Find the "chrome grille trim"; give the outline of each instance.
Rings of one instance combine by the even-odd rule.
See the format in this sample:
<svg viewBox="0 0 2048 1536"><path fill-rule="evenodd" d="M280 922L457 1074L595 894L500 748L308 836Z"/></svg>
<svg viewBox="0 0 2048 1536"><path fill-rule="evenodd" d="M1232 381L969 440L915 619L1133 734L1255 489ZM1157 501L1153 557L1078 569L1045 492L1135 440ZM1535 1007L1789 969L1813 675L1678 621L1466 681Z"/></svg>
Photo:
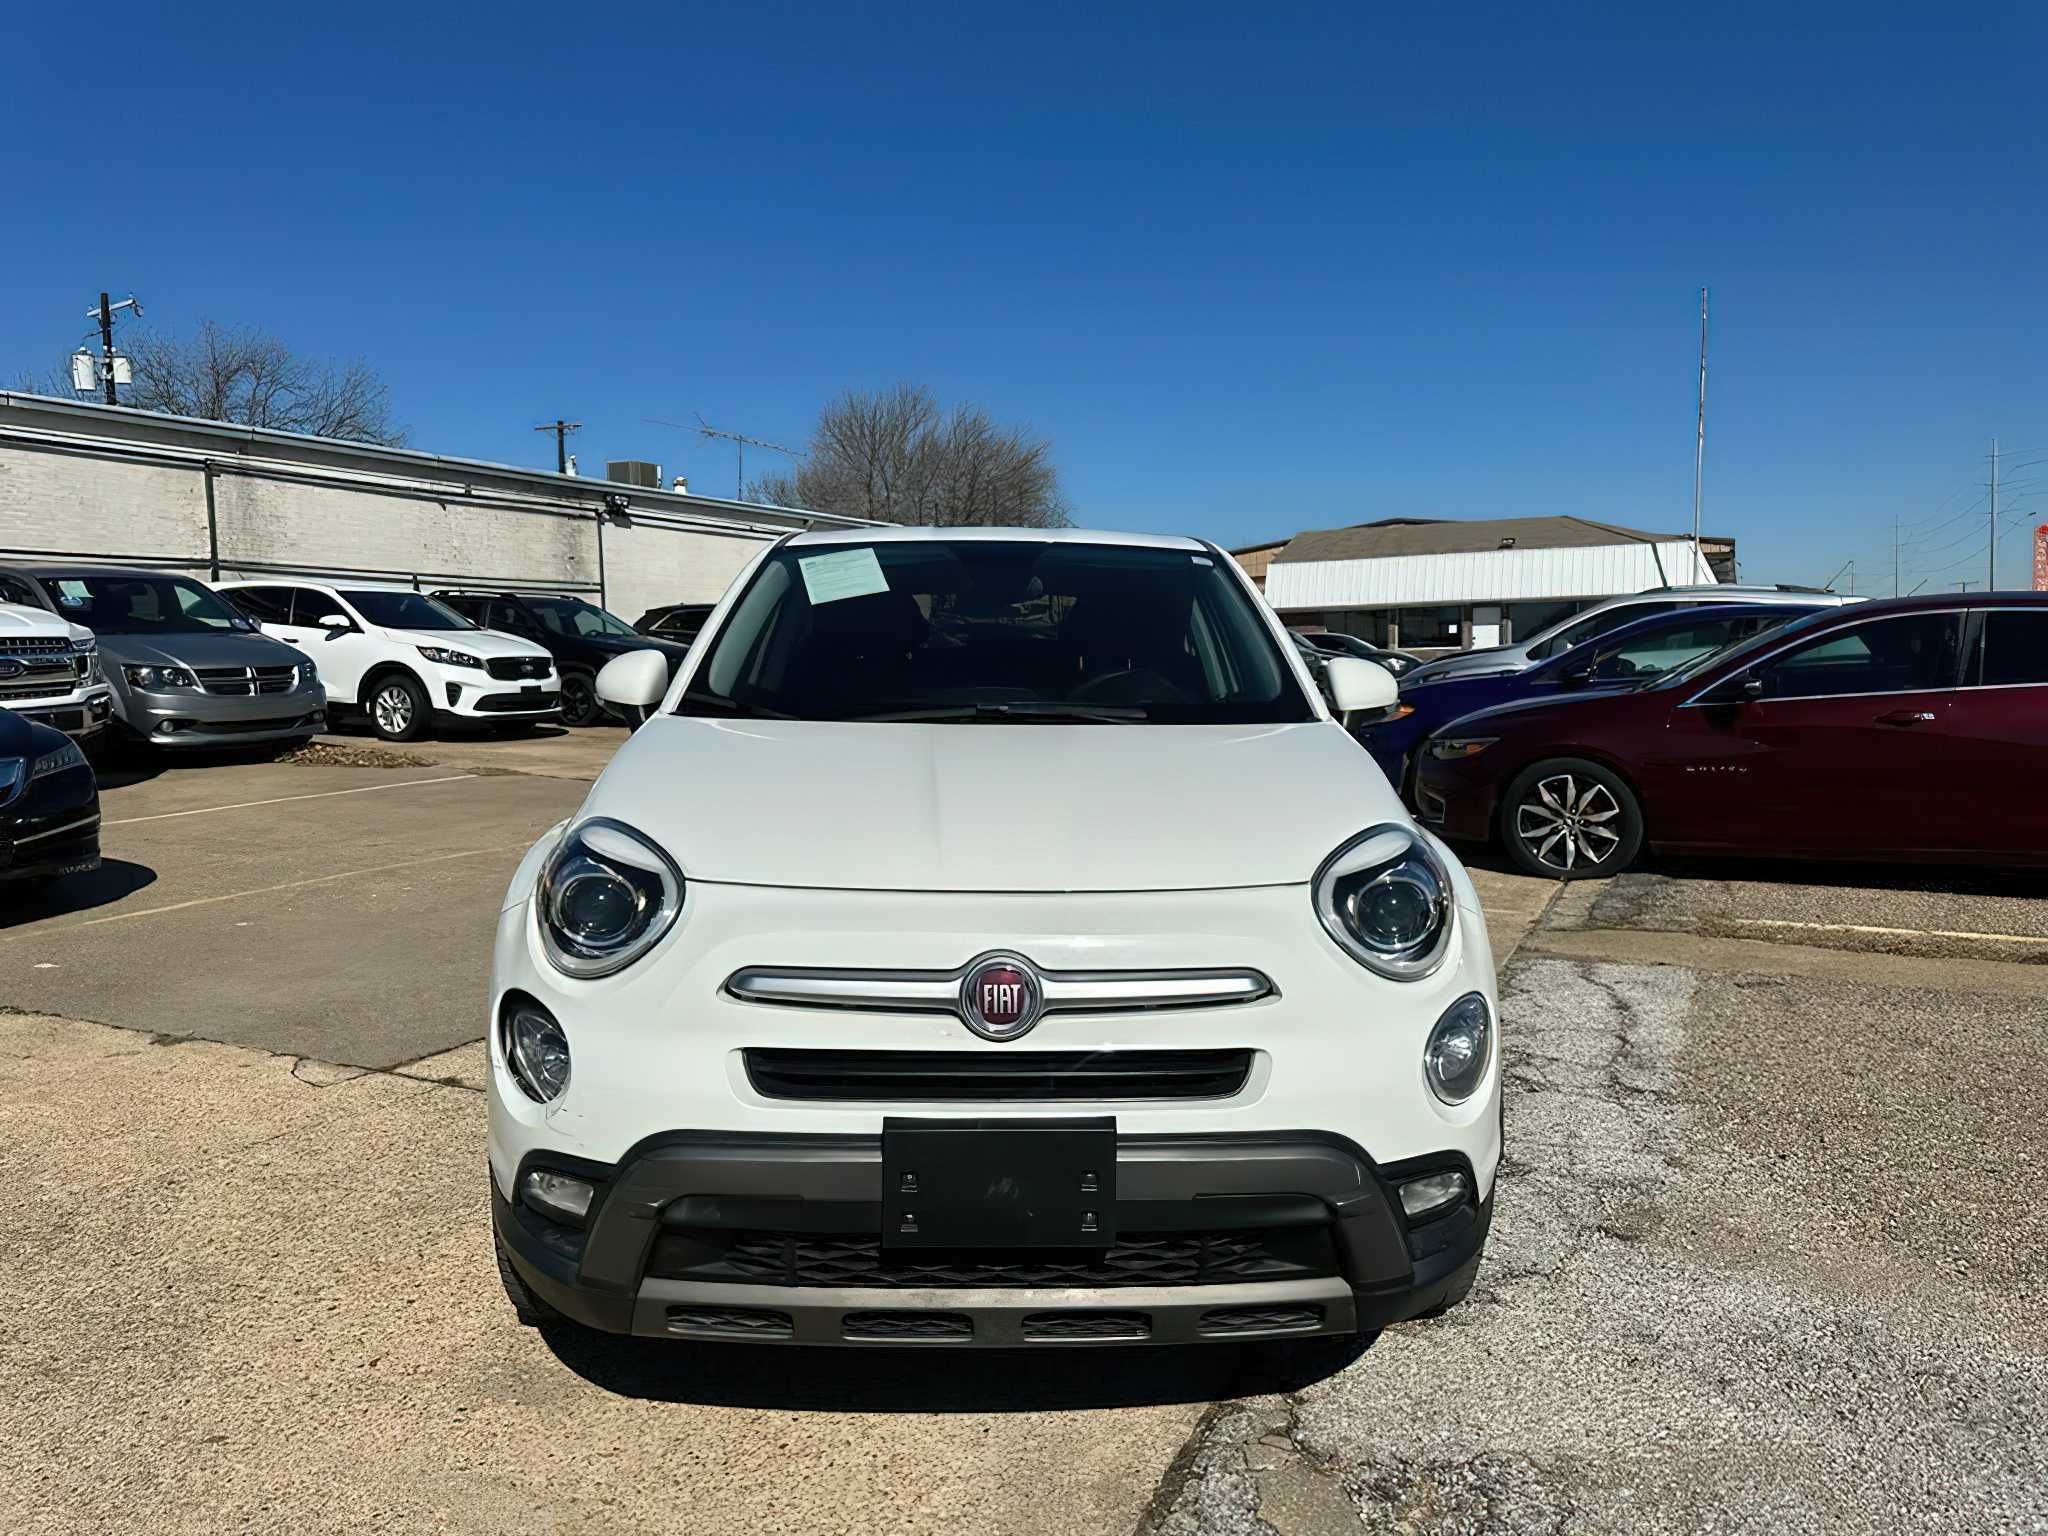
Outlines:
<svg viewBox="0 0 2048 1536"><path fill-rule="evenodd" d="M727 979L725 990L735 998L752 1003L883 1012L960 1012L961 990L972 964L947 971L753 967L742 968ZM1277 994L1278 989L1261 971L1247 968L1108 971L1040 971L1044 1014L1174 1010L1247 1004Z"/></svg>

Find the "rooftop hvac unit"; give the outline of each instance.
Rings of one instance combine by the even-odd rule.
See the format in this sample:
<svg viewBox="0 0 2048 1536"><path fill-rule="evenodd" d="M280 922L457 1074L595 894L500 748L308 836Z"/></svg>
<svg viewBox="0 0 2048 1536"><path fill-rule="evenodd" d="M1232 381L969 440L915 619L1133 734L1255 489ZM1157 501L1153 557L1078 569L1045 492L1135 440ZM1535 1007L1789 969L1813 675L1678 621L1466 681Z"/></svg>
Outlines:
<svg viewBox="0 0 2048 1536"><path fill-rule="evenodd" d="M606 480L647 489L662 489L661 466L656 463L634 460L615 460L606 462Z"/></svg>

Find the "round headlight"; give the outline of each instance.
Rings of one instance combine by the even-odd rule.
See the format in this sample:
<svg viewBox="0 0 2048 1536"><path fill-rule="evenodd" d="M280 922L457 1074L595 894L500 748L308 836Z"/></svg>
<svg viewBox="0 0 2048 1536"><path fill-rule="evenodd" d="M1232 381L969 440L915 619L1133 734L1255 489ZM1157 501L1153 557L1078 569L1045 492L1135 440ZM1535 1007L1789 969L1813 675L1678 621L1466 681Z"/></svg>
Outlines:
<svg viewBox="0 0 2048 1536"><path fill-rule="evenodd" d="M681 873L665 852L636 830L606 818L593 818L569 832L549 857L537 885L536 902L541 935L551 963L566 974L586 979L611 974L638 959L664 935L681 910L685 886Z"/></svg>
<svg viewBox="0 0 2048 1536"><path fill-rule="evenodd" d="M530 1098L543 1103L554 1101L567 1089L570 1075L570 1053L566 1036L555 1019L536 1004L528 1002L515 1005L508 1013L504 1027L504 1053L515 1081Z"/></svg>
<svg viewBox="0 0 2048 1536"><path fill-rule="evenodd" d="M1447 1104L1456 1105L1470 1099L1485 1079L1490 1061L1493 1034L1489 1008L1481 993L1468 993L1450 1006L1433 1028L1426 1043L1423 1060L1425 1076L1433 1092Z"/></svg>
<svg viewBox="0 0 2048 1536"><path fill-rule="evenodd" d="M1357 960L1389 979L1415 980L1434 973L1449 946L1455 907L1450 876L1426 842L1407 828L1384 826L1365 831L1342 846L1321 866L1312 885L1317 915L1334 940Z"/></svg>

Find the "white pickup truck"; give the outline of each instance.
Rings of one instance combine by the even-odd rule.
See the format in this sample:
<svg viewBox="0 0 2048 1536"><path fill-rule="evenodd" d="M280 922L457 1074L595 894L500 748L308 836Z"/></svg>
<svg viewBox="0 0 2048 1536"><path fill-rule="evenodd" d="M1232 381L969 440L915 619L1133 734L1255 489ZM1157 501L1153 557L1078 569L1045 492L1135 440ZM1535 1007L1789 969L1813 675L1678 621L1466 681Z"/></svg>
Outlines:
<svg viewBox="0 0 2048 1536"><path fill-rule="evenodd" d="M81 741L104 730L112 711L111 688L105 680L92 631L40 608L0 600L0 707L54 727Z"/></svg>

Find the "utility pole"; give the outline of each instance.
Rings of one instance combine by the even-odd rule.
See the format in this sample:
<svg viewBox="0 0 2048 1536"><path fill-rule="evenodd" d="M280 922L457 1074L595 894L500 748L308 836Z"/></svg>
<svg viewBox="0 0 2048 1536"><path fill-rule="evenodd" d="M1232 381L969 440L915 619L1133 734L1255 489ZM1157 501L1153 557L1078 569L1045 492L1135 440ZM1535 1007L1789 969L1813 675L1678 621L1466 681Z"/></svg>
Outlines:
<svg viewBox="0 0 2048 1536"><path fill-rule="evenodd" d="M117 404L114 370L112 327L112 314L109 294L103 290L99 296L98 314L103 348L103 379L106 403L111 405Z"/></svg>
<svg viewBox="0 0 2048 1536"><path fill-rule="evenodd" d="M117 406L116 375L116 356L113 343L113 314L126 308L139 318L143 312L139 301L132 296L117 303L111 302L108 292L101 291L96 306L88 310L88 318L96 322L102 345L102 355L100 369L105 403ZM85 355L83 347L73 358ZM119 361L125 366L128 360L124 358ZM74 379L79 376L75 370Z"/></svg>
<svg viewBox="0 0 2048 1536"><path fill-rule="evenodd" d="M1996 548L1999 530L1998 525L1998 476L1999 460L1997 440L1995 436L1991 441L1990 465L1989 530L1990 540L1987 555L1988 560L1986 592L1995 590Z"/></svg>
<svg viewBox="0 0 2048 1536"><path fill-rule="evenodd" d="M532 429L538 432L554 432L557 440L557 474L567 474L566 436L573 431L580 430L581 422L568 422L559 418L553 422L537 425Z"/></svg>
<svg viewBox="0 0 2048 1536"><path fill-rule="evenodd" d="M1900 520L1895 512L1894 526L1894 598L1900 596Z"/></svg>
<svg viewBox="0 0 2048 1536"><path fill-rule="evenodd" d="M1692 540L1695 564L1694 577L1696 581L1701 563L1700 530L1707 364L1708 292L1704 285L1700 291L1700 327L1697 418L1696 426L1695 481L1692 523Z"/></svg>

